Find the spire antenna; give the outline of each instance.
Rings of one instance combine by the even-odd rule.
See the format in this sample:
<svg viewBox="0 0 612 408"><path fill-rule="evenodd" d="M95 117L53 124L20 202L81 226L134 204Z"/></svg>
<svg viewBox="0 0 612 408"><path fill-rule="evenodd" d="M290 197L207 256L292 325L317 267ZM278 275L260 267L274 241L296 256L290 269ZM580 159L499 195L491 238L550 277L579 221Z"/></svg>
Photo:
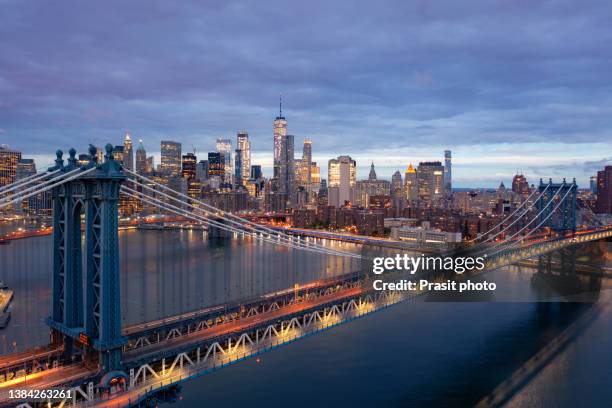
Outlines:
<svg viewBox="0 0 612 408"><path fill-rule="evenodd" d="M283 93L279 94L279 117L282 117L282 94Z"/></svg>

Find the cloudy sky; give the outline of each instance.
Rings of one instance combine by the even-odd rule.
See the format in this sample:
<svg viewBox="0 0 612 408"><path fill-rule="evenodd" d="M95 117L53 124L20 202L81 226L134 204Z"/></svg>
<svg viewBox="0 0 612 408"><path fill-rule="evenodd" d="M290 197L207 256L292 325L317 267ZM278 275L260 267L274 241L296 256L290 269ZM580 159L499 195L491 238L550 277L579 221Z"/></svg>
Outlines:
<svg viewBox="0 0 612 408"><path fill-rule="evenodd" d="M296 155L304 137L312 139L314 158L323 164L331 157L347 153L357 160L361 175L366 175L372 159L384 178L411 162L442 158L444 148L453 150L455 186L494 186L520 169L533 182L539 177L576 177L583 186L591 174L612 160L612 5L608 2L545 1L482 1L278 1L228 2L180 1L29 2L0 0L0 141L44 162L57 147L85 150L87 143L120 143L126 131L143 140L148 151L158 155L160 139L173 139L201 154L213 149L216 137L235 138L235 131L247 128L252 140L254 162L270 167L272 154L272 126L281 92L290 133L296 135Z"/></svg>

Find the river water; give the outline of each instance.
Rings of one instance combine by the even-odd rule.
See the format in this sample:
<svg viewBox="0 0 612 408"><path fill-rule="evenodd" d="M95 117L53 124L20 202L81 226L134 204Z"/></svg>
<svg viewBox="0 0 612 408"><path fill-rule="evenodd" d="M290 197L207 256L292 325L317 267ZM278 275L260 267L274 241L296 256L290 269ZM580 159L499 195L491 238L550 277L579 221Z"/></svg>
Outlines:
<svg viewBox="0 0 612 408"><path fill-rule="evenodd" d="M409 301L278 349L187 383L182 388L178 407L290 405L294 407L333 406L337 407L470 406L486 396L538 351L592 307L602 308L597 318L550 363L505 402L509 406L601 406L612 400L612 314L604 301L596 305L560 301L538 302L544 291L540 274L533 268L510 267L487 274L487 280L494 280L503 290L482 302L438 302L425 298ZM201 231L131 231L120 232L124 324L136 323L284 289L313 280L358 270L356 261L306 253L240 239L212 241ZM0 246L0 276L15 292L11 324L0 333L0 353L17 351L48 341L48 331L43 322L50 309L51 237L36 237L12 242L9 246ZM610 279L604 278L588 284L590 289L606 294L611 286ZM347 243L325 242L339 249L358 251L358 247ZM547 276L546 292L556 287L553 278Z"/></svg>

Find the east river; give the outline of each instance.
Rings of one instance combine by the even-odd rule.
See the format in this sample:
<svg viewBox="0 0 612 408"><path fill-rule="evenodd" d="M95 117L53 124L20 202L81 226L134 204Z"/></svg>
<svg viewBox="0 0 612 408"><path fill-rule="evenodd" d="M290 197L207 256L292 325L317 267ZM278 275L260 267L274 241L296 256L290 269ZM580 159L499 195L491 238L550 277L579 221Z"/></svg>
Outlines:
<svg viewBox="0 0 612 408"><path fill-rule="evenodd" d="M188 382L182 386L178 407L237 407L241 406L344 407L465 406L474 405L520 369L530 358L593 308L598 308L595 317L543 368L535 373L503 403L512 407L552 406L558 407L601 406L612 401L612 313L609 306L611 283L609 268L612 262L603 258L596 263L604 276L573 279L571 285L585 285L594 294L595 304L571 302L563 291L569 284L565 280L560 287L552 275L544 277L533 267L512 267L488 273L486 279L496 281L499 293L475 302L439 302L427 297L415 299L290 344L263 355ZM245 239L209 240L201 230L154 231L131 230L120 232L122 303L124 324L133 324L218 304L233 302L358 269L357 261L287 249ZM48 330L43 321L50 309L52 252L51 236L17 240L0 247L0 279L15 291L11 323L0 334L0 352L5 354L48 342ZM609 244L600 244L597 250L584 248L575 256L585 258L597 253L609 256ZM326 241L326 245L349 251L360 251L352 244Z"/></svg>

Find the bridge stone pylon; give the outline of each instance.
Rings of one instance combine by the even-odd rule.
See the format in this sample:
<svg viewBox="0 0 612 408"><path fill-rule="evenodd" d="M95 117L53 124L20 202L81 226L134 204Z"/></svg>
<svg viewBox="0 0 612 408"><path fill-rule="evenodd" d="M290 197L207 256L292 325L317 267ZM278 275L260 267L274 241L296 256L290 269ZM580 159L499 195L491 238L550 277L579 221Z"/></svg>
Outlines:
<svg viewBox="0 0 612 408"><path fill-rule="evenodd" d="M107 144L103 163L97 163L95 146L89 147L89 161L81 165L76 158L76 150L70 149L68 163L64 166L63 153L58 149L56 163L50 170L59 170L66 173L81 167L94 170L80 177L53 188L53 255L52 304L51 316L48 320L54 341L63 342L65 355L69 358L74 357L74 344L79 343L85 347L87 359L97 361L103 373L120 369L122 365L122 347L127 341L121 334L120 274L118 235L118 212L119 188L126 177L119 162L113 159L113 145ZM83 215L85 244L82 252L82 238L81 221Z"/></svg>

